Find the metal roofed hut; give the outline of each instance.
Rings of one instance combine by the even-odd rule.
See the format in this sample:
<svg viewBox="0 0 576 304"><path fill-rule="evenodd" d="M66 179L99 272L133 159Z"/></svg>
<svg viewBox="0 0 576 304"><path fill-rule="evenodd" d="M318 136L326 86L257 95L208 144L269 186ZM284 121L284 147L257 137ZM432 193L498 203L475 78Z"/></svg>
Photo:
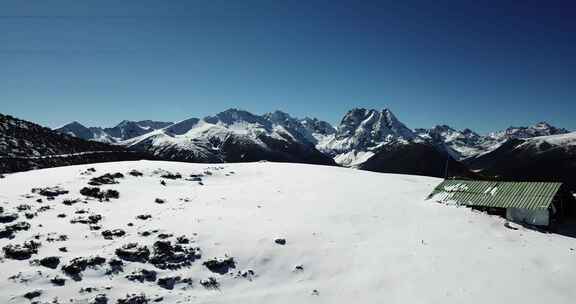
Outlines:
<svg viewBox="0 0 576 304"><path fill-rule="evenodd" d="M573 213L574 205L573 198L560 182L515 182L493 181L453 180L445 180L437 186L427 199L432 199L439 202L451 204L463 205L497 214L504 215L510 221L551 228L556 222L569 214Z"/></svg>

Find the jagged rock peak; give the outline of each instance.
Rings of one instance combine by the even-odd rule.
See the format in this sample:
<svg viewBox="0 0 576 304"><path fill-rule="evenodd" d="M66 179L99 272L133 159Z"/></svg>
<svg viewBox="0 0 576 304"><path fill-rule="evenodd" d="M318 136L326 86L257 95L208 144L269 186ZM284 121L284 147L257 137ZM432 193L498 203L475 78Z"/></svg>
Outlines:
<svg viewBox="0 0 576 304"><path fill-rule="evenodd" d="M386 108L381 111L373 109L355 108L346 113L338 128L338 137L352 136L355 134L366 132L370 132L372 137L375 139L383 139L390 136L399 137L410 140L414 138L415 134L401 122L397 118L390 109Z"/></svg>

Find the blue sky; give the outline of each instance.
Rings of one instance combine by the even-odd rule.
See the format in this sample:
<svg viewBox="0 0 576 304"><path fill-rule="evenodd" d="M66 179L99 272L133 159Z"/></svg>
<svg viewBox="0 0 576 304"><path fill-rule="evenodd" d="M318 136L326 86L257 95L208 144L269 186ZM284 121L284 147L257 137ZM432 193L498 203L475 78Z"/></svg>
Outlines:
<svg viewBox="0 0 576 304"><path fill-rule="evenodd" d="M296 116L313 116L335 123L352 107L390 108L410 127L428 127L443 123L459 128L467 127L483 132L545 120L562 127L576 130L576 2L572 1L266 1L190 1L114 0L84 1L0 0L0 111L52 127L76 120L88 125L113 125L124 119L180 120L191 117L202 117L233 107L259 113L280 109Z"/></svg>

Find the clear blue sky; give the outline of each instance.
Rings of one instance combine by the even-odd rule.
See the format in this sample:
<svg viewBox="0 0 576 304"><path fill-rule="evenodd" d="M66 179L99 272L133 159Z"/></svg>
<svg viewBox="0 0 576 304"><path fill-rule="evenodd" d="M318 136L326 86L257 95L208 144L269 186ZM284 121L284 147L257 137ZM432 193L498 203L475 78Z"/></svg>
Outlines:
<svg viewBox="0 0 576 304"><path fill-rule="evenodd" d="M468 127L483 132L545 120L562 127L576 130L576 1L460 1L313 1L299 1L85 0L0 0L0 111L53 127L74 120L90 125L113 125L124 119L178 120L208 115L233 107L260 113L280 109L297 116L308 115L336 123L348 109L355 107L390 108L410 127L429 127L442 122L460 128Z"/></svg>

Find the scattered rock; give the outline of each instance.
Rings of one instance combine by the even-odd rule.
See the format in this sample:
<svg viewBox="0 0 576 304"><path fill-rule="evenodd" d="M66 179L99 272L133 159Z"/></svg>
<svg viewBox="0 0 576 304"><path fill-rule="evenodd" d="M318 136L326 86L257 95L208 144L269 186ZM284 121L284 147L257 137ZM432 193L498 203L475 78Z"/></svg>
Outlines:
<svg viewBox="0 0 576 304"><path fill-rule="evenodd" d="M174 234L168 234L162 233L157 236L157 237L161 239L166 239L174 236L172 235Z"/></svg>
<svg viewBox="0 0 576 304"><path fill-rule="evenodd" d="M39 213L44 212L51 209L51 207L49 206L43 206L37 209L38 214Z"/></svg>
<svg viewBox="0 0 576 304"><path fill-rule="evenodd" d="M37 215L36 213L26 212L25 215L26 219L32 219Z"/></svg>
<svg viewBox="0 0 576 304"><path fill-rule="evenodd" d="M101 232L101 233L104 238L108 240L112 240L114 238L121 237L125 235L126 233L124 230L120 229L114 229L112 230L105 230Z"/></svg>
<svg viewBox="0 0 576 304"><path fill-rule="evenodd" d="M319 296L319 291L315 289L312 291L312 295L317 296Z"/></svg>
<svg viewBox="0 0 576 304"><path fill-rule="evenodd" d="M80 289L79 292L81 294L91 293L99 291L99 289L94 287L84 287Z"/></svg>
<svg viewBox="0 0 576 304"><path fill-rule="evenodd" d="M82 201L79 199L65 199L67 200L63 200L62 204L69 206L73 205Z"/></svg>
<svg viewBox="0 0 576 304"><path fill-rule="evenodd" d="M100 266L106 262L106 259L98 256L94 257L79 257L73 259L67 264L61 267L62 271L76 281L81 281L82 277L81 276L82 272L86 270L88 267L93 268Z"/></svg>
<svg viewBox="0 0 576 304"><path fill-rule="evenodd" d="M67 217L67 215L63 213L59 214L56 216L59 218L63 218Z"/></svg>
<svg viewBox="0 0 576 304"><path fill-rule="evenodd" d="M91 300L90 304L108 304L108 299L106 295L104 294L100 294L96 296Z"/></svg>
<svg viewBox="0 0 576 304"><path fill-rule="evenodd" d="M200 282L200 284L207 289L214 289L218 290L220 286L219 282L215 279L216 278L211 277L203 281L202 279Z"/></svg>
<svg viewBox="0 0 576 304"><path fill-rule="evenodd" d="M80 190L80 194L85 195L83 196L92 197L98 199L101 201L106 200L104 201L108 201L113 198L115 199L119 198L119 192L115 190L111 190L101 191L100 188L96 187L85 187Z"/></svg>
<svg viewBox="0 0 576 304"><path fill-rule="evenodd" d="M4 226L4 228L0 230L0 239L6 238L10 239L14 238L16 233L21 231L25 231L29 230L31 226L29 223L25 222L20 222L13 224Z"/></svg>
<svg viewBox="0 0 576 304"><path fill-rule="evenodd" d="M160 230L154 229L156 230L148 230L140 232L138 232L139 235L145 237L147 237L158 232Z"/></svg>
<svg viewBox="0 0 576 304"><path fill-rule="evenodd" d="M68 251L67 247L61 247L57 249L61 252L68 252Z"/></svg>
<svg viewBox="0 0 576 304"><path fill-rule="evenodd" d="M46 257L39 260L38 263L40 265L48 268L55 269L57 268L60 262L60 258L55 256L50 256L52 257Z"/></svg>
<svg viewBox="0 0 576 304"><path fill-rule="evenodd" d="M281 245L286 245L287 241L286 243L286 239L282 238L278 238L274 240L275 243Z"/></svg>
<svg viewBox="0 0 576 304"><path fill-rule="evenodd" d="M124 178L124 175L121 173L116 173L112 174L108 173L101 176L90 179L91 180L87 183L90 185L94 186L98 186L108 184L117 184L119 183L115 180L120 178Z"/></svg>
<svg viewBox="0 0 576 304"><path fill-rule="evenodd" d="M236 277L240 277L248 280L251 281L253 280L255 276L256 276L254 271L249 269L244 271L239 271L236 276Z"/></svg>
<svg viewBox="0 0 576 304"><path fill-rule="evenodd" d="M127 279L131 281L137 281L141 283L145 281L150 282L155 282L157 278L157 272L152 270L141 269L140 271L134 272L126 276Z"/></svg>
<svg viewBox="0 0 576 304"><path fill-rule="evenodd" d="M58 186L54 186L56 187L38 188L33 188L31 192L36 194L50 198L53 198L60 195L68 194L70 192Z"/></svg>
<svg viewBox="0 0 576 304"><path fill-rule="evenodd" d="M164 204L166 201L164 199L156 198L155 201L155 203L160 204Z"/></svg>
<svg viewBox="0 0 576 304"><path fill-rule="evenodd" d="M87 217L83 216L76 217L71 220L70 223L74 224L78 223L83 224L92 224L90 225L96 224L100 221L102 220L102 216L98 214L94 214L96 215L91 215Z"/></svg>
<svg viewBox="0 0 576 304"><path fill-rule="evenodd" d="M29 292L23 295L23 297L29 300L31 300L40 296L41 296L42 292L43 291L37 290Z"/></svg>
<svg viewBox="0 0 576 304"><path fill-rule="evenodd" d="M107 275L111 275L116 274L123 272L123 270L124 264L122 260L115 259L111 259L108 263L110 267L106 272Z"/></svg>
<svg viewBox="0 0 576 304"><path fill-rule="evenodd" d="M230 269L232 269L236 268L236 265L234 260L233 257L226 257L224 258L215 258L211 260L206 261L202 264L206 267L211 271L215 273L222 274L222 275L228 273Z"/></svg>
<svg viewBox="0 0 576 304"><path fill-rule="evenodd" d="M9 223L14 221L18 219L18 214L14 213L10 214L0 214L0 223Z"/></svg>
<svg viewBox="0 0 576 304"><path fill-rule="evenodd" d="M190 239L188 238L184 235L177 237L177 243L180 244L188 244L190 243Z"/></svg>
<svg viewBox="0 0 576 304"><path fill-rule="evenodd" d="M30 258L34 254L38 254L38 248L42 245L38 242L32 241L28 241L23 244L11 245L7 245L2 248L4 252L6 258L10 259L19 260L25 260Z"/></svg>
<svg viewBox="0 0 576 304"><path fill-rule="evenodd" d="M20 212L31 210L31 206L27 204L21 204L16 207L16 209Z"/></svg>
<svg viewBox="0 0 576 304"><path fill-rule="evenodd" d="M49 281L55 286L64 286L66 281L64 278L56 277L55 277Z"/></svg>
<svg viewBox="0 0 576 304"><path fill-rule="evenodd" d="M131 170L128 174L135 177L139 177L143 176L143 173L140 172L136 170Z"/></svg>
<svg viewBox="0 0 576 304"><path fill-rule="evenodd" d="M96 172L96 169L94 168L89 168L84 171L80 173L82 174L80 175L90 175L95 172Z"/></svg>
<svg viewBox="0 0 576 304"><path fill-rule="evenodd" d="M120 248L116 249L115 254L121 259L127 261L144 263L148 261L150 254L149 249L145 246L141 246L137 243L130 243L125 245Z"/></svg>
<svg viewBox="0 0 576 304"><path fill-rule="evenodd" d="M165 181L163 180L162 179L160 183L162 186L166 186L167 185Z"/></svg>
<svg viewBox="0 0 576 304"><path fill-rule="evenodd" d="M140 295L134 294L130 295L125 295L127 296L123 299L118 299L117 304L145 304L149 303L149 299L143 294L138 294Z"/></svg>
<svg viewBox="0 0 576 304"><path fill-rule="evenodd" d="M299 272L304 271L304 266L300 264L301 265L296 265L294 268L293 272Z"/></svg>
<svg viewBox="0 0 576 304"><path fill-rule="evenodd" d="M95 187L91 188L89 187L85 187L80 190L80 193L85 196L97 198L101 198L103 197L103 193L101 192L99 188Z"/></svg>
<svg viewBox="0 0 576 304"><path fill-rule="evenodd" d="M181 277L179 276L175 276L177 277L167 277L158 279L158 283L157 281L158 286L162 287L162 288L170 290L174 289L174 285L180 282L181 281Z"/></svg>
<svg viewBox="0 0 576 304"><path fill-rule="evenodd" d="M136 216L136 219L143 220L147 220L152 218L152 215L148 214L144 214Z"/></svg>
<svg viewBox="0 0 576 304"><path fill-rule="evenodd" d="M54 242L61 242L69 240L67 235L57 235L59 236L55 237L50 236L46 238L46 241L51 243Z"/></svg>
<svg viewBox="0 0 576 304"><path fill-rule="evenodd" d="M101 229L101 226L99 225L90 225L89 228L91 231L97 231Z"/></svg>
<svg viewBox="0 0 576 304"><path fill-rule="evenodd" d="M181 179L182 177L183 176L179 173L175 173L167 172L163 174L162 173L161 177L167 179L175 180L176 179Z"/></svg>
<svg viewBox="0 0 576 304"><path fill-rule="evenodd" d="M170 241L158 241L153 244L154 254L149 260L154 266L160 269L169 269L173 270L188 266L189 266L197 259L201 258L200 248L193 248L185 247L179 244L172 245Z"/></svg>

